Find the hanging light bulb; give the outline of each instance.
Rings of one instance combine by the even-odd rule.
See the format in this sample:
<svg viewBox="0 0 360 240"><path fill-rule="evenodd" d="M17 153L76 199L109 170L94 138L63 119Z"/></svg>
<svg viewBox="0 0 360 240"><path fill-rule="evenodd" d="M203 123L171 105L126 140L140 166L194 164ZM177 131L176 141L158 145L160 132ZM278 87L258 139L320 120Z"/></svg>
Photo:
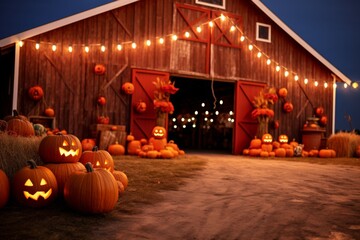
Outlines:
<svg viewBox="0 0 360 240"><path fill-rule="evenodd" d="M236 30L236 27L232 25L230 28L231 33L232 32Z"/></svg>
<svg viewBox="0 0 360 240"><path fill-rule="evenodd" d="M245 40L245 36L241 36L240 39L241 43L242 42Z"/></svg>
<svg viewBox="0 0 360 240"><path fill-rule="evenodd" d="M120 44L117 45L117 50L120 51L122 50L122 45Z"/></svg>
<svg viewBox="0 0 360 240"><path fill-rule="evenodd" d="M38 50L40 48L40 44L38 43L36 43L35 48Z"/></svg>
<svg viewBox="0 0 360 240"><path fill-rule="evenodd" d="M172 38L175 42L177 39L177 35L173 35Z"/></svg>
<svg viewBox="0 0 360 240"><path fill-rule="evenodd" d="M337 88L337 86L336 82L334 83L333 84L333 88Z"/></svg>
<svg viewBox="0 0 360 240"><path fill-rule="evenodd" d="M328 83L326 81L324 84L324 88L327 88L328 87Z"/></svg>
<svg viewBox="0 0 360 240"><path fill-rule="evenodd" d="M315 81L314 84L316 88L318 85L318 81Z"/></svg>
<svg viewBox="0 0 360 240"><path fill-rule="evenodd" d="M307 84L308 83L308 79L306 77L304 80L304 84Z"/></svg>
<svg viewBox="0 0 360 240"><path fill-rule="evenodd" d="M132 48L135 49L136 49L137 45L134 41L131 45Z"/></svg>
<svg viewBox="0 0 360 240"><path fill-rule="evenodd" d="M348 86L345 82L344 85L345 90Z"/></svg>
<svg viewBox="0 0 360 240"><path fill-rule="evenodd" d="M159 41L160 44L163 44L164 43L164 39L162 38L160 38Z"/></svg>
<svg viewBox="0 0 360 240"><path fill-rule="evenodd" d="M258 58L261 58L262 54L261 52L258 52L257 55Z"/></svg>
<svg viewBox="0 0 360 240"><path fill-rule="evenodd" d="M199 25L196 29L196 30L199 34L202 30L200 26Z"/></svg>
<svg viewBox="0 0 360 240"><path fill-rule="evenodd" d="M52 51L54 51L55 52L57 48L55 44L53 44L52 47Z"/></svg>
<svg viewBox="0 0 360 240"><path fill-rule="evenodd" d="M248 48L251 52L253 49L253 45L251 43L248 47Z"/></svg>
<svg viewBox="0 0 360 240"><path fill-rule="evenodd" d="M69 45L68 50L70 53L73 51L73 47L71 46L70 47Z"/></svg>
<svg viewBox="0 0 360 240"><path fill-rule="evenodd" d="M106 48L103 44L100 49L101 49L102 52L105 52Z"/></svg>
<svg viewBox="0 0 360 240"><path fill-rule="evenodd" d="M277 72L279 72L281 68L280 67L278 64L275 69L276 69Z"/></svg>
<svg viewBox="0 0 360 240"><path fill-rule="evenodd" d="M23 41L19 41L19 47L21 47L25 44L24 43Z"/></svg>
<svg viewBox="0 0 360 240"><path fill-rule="evenodd" d="M205 103L201 103L201 106L204 107L205 107Z"/></svg>
<svg viewBox="0 0 360 240"><path fill-rule="evenodd" d="M359 86L358 82L353 82L352 85L353 88L355 89L359 87Z"/></svg>
<svg viewBox="0 0 360 240"><path fill-rule="evenodd" d="M85 52L88 53L89 51L89 47L87 46L85 46Z"/></svg>
<svg viewBox="0 0 360 240"><path fill-rule="evenodd" d="M189 32L185 32L185 37L188 38L190 37L190 33Z"/></svg>
<svg viewBox="0 0 360 240"><path fill-rule="evenodd" d="M284 72L284 76L287 77L289 76L289 72L287 70Z"/></svg>
<svg viewBox="0 0 360 240"><path fill-rule="evenodd" d="M220 17L221 21L225 21L226 18L222 13Z"/></svg>
<svg viewBox="0 0 360 240"><path fill-rule="evenodd" d="M223 100L220 100L219 103L221 105L224 103Z"/></svg>
<svg viewBox="0 0 360 240"><path fill-rule="evenodd" d="M150 46L151 45L151 41L149 40L147 40L146 43L147 46Z"/></svg>
<svg viewBox="0 0 360 240"><path fill-rule="evenodd" d="M271 59L267 59L266 64L269 65L271 64Z"/></svg>
<svg viewBox="0 0 360 240"><path fill-rule="evenodd" d="M198 115L198 111L195 111L194 114L197 115Z"/></svg>
<svg viewBox="0 0 360 240"><path fill-rule="evenodd" d="M211 27L215 26L214 25L214 24L211 20L209 23L210 28Z"/></svg>
<svg viewBox="0 0 360 240"><path fill-rule="evenodd" d="M294 78L295 81L298 81L299 79L298 75L295 75Z"/></svg>

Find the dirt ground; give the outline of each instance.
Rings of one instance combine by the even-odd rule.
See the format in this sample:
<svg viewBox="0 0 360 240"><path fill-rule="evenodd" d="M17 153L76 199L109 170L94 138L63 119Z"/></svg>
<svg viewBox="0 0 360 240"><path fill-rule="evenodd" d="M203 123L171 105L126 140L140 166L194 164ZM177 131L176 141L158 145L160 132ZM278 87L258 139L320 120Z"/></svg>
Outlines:
<svg viewBox="0 0 360 240"><path fill-rule="evenodd" d="M103 232L112 235L114 239L233 239L242 239L246 240L257 239L272 239L341 240L360 239L360 166L330 165L325 165L274 160L265 160L228 155L202 154L208 161L207 167L196 177L188 180L187 184L178 191L164 192L165 200L144 210L141 214L125 216L118 225L109 225L98 231L93 232L94 238L101 238Z"/></svg>

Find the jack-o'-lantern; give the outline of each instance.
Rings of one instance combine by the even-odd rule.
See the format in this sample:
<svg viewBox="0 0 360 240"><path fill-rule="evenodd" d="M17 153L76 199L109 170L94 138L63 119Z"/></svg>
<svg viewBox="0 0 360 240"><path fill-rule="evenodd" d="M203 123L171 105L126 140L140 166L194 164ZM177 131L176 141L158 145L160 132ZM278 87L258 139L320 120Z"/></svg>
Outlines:
<svg viewBox="0 0 360 240"><path fill-rule="evenodd" d="M160 126L157 126L153 128L152 132L152 136L157 139L167 138L166 137L166 132L165 128Z"/></svg>
<svg viewBox="0 0 360 240"><path fill-rule="evenodd" d="M133 84L129 82L125 82L122 86L122 88L123 92L129 95L130 95L134 93L134 86Z"/></svg>
<svg viewBox="0 0 360 240"><path fill-rule="evenodd" d="M63 134L60 132L54 135L49 135L43 138L39 146L39 154L42 160L47 163L65 163L78 162L81 156L82 152L82 146L80 140L76 136L69 134Z"/></svg>
<svg viewBox="0 0 360 240"><path fill-rule="evenodd" d="M161 150L165 149L165 148L167 144L166 135L166 131L164 127L159 126L155 126L152 131L152 136L149 140L149 144L151 144L154 146L154 150L160 151Z"/></svg>
<svg viewBox="0 0 360 240"><path fill-rule="evenodd" d="M12 192L15 200L20 204L24 206L37 207L42 207L52 202L56 197L58 192L58 188L57 181L55 175L51 171L51 170L45 167L36 165L35 161L29 160L28 162L29 166L24 167L14 174L12 184Z"/></svg>
<svg viewBox="0 0 360 240"><path fill-rule="evenodd" d="M293 111L293 104L289 102L285 102L283 106L283 110L287 113L289 113Z"/></svg>
<svg viewBox="0 0 360 240"><path fill-rule="evenodd" d="M263 135L262 138L262 142L265 143L270 143L268 144L272 143L273 139L271 134L267 133Z"/></svg>
<svg viewBox="0 0 360 240"><path fill-rule="evenodd" d="M96 146L91 150L93 151L84 151L79 161L85 165L88 161L89 162L93 165L93 168L100 168L105 169L111 172L115 171L114 170L114 162L112 157L108 151L104 150L98 150L98 146Z"/></svg>
<svg viewBox="0 0 360 240"><path fill-rule="evenodd" d="M37 86L30 87L28 91L28 94L31 99L37 101L41 99L43 97L44 93L42 87L37 85Z"/></svg>
<svg viewBox="0 0 360 240"><path fill-rule="evenodd" d="M280 144L287 143L288 143L288 136L284 134L283 134L281 135L280 135L278 139L280 143Z"/></svg>
<svg viewBox="0 0 360 240"><path fill-rule="evenodd" d="M94 73L97 75L103 75L105 73L106 69L104 65L102 64L95 64L94 69Z"/></svg>
<svg viewBox="0 0 360 240"><path fill-rule="evenodd" d="M143 101L139 101L139 102L135 104L135 108L138 113L141 113L146 111L147 106L145 102Z"/></svg>

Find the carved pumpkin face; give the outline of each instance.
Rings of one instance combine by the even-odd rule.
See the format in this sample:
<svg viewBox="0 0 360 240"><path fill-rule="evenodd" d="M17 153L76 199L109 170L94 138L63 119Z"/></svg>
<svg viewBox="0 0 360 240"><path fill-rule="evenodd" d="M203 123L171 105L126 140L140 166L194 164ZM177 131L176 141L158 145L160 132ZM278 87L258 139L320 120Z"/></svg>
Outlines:
<svg viewBox="0 0 360 240"><path fill-rule="evenodd" d="M30 166L25 167L21 169L14 175L13 180L13 195L17 202L25 206L36 207L41 207L46 205L52 201L57 196L58 188L56 178L54 174L48 168L40 166L36 166L36 163L32 160L28 162Z"/></svg>
<svg viewBox="0 0 360 240"><path fill-rule="evenodd" d="M114 170L114 162L112 157L108 151L104 150L98 150L98 149L97 145L91 150L93 151L84 151L79 161L85 165L88 161L89 162L93 165L93 168L100 168L108 170L108 171L113 172Z"/></svg>
<svg viewBox="0 0 360 240"><path fill-rule="evenodd" d="M267 133L263 135L262 138L262 142L265 143L272 143L273 139L271 134Z"/></svg>
<svg viewBox="0 0 360 240"><path fill-rule="evenodd" d="M166 138L166 132L165 128L158 126L157 126L153 128L152 132L152 136L157 139L161 139Z"/></svg>
<svg viewBox="0 0 360 240"><path fill-rule="evenodd" d="M94 73L97 75L103 75L105 73L106 69L104 65L102 64L96 64L94 68Z"/></svg>
<svg viewBox="0 0 360 240"><path fill-rule="evenodd" d="M129 95L133 94L134 92L134 85L132 83L128 82L127 82L122 85L122 89L124 92L125 93Z"/></svg>
<svg viewBox="0 0 360 240"><path fill-rule="evenodd" d="M40 100L43 96L44 94L43 90L41 86L34 86L30 88L29 87L28 93L30 98L36 101Z"/></svg>
<svg viewBox="0 0 360 240"><path fill-rule="evenodd" d="M64 135L60 133L59 134L46 136L41 142L39 148L39 153L41 158L44 162L51 163L67 163L76 162L79 160L82 153L82 148L80 140L75 136L70 134Z"/></svg>
<svg viewBox="0 0 360 240"><path fill-rule="evenodd" d="M287 135L282 134L282 135L279 136L279 142L282 143L288 143L288 139Z"/></svg>

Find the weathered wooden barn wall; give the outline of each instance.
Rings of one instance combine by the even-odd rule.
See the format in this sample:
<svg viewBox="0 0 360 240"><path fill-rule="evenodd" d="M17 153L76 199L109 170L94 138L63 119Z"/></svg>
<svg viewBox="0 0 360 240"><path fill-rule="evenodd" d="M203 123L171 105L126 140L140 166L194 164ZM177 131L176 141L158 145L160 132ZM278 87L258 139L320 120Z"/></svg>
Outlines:
<svg viewBox="0 0 360 240"><path fill-rule="evenodd" d="M294 112L287 114L282 113L280 103L275 106L276 119L280 119L281 125L275 134L285 133L292 137L298 137L307 117L313 116L313 107L323 106L330 121L332 112L332 78L328 69L316 60L263 13L250 0L226 1L225 15L229 15L251 40L271 57L294 72L298 73L300 78L299 82L295 82L292 77L285 78L282 71L276 72L273 67L266 66L265 59L258 59L255 51L249 52L246 43L239 42L240 32L226 33L227 39L221 36L231 27L229 22L219 23L219 27L209 30L204 24L203 31L196 37L195 31L189 31L193 35L187 40L182 35L188 26L186 19L193 23L192 29L196 29L196 20L200 18L198 25L221 13L219 9L196 5L194 0L171 1L167 0L143 0L51 31L26 40L20 55L19 111L24 114L37 115L43 111L44 102L34 103L26 95L28 87L39 84L45 89L45 102L56 110L57 125L82 138L89 135L89 125L95 123L98 115L109 115L111 123L129 126L130 97L120 91L122 83L131 81L131 68L138 68L165 71L175 75L231 81L243 80L266 83L270 86L288 88L289 92L287 100L294 104ZM254 41L256 22L270 24L272 28L272 42L268 43ZM107 70L104 76L94 75L93 69L96 63L104 64ZM100 95L106 96L108 102L104 108L97 106L95 99ZM172 41L168 35L176 32L179 36L178 41ZM165 37L165 44L160 44L155 41L160 37ZM117 51L117 44L124 42L122 51ZM308 86L302 83L304 76L310 80ZM151 39L152 43L149 47L144 44L147 39ZM130 48L132 41L137 43L137 49ZM325 80L330 84L327 89L322 88ZM51 49L52 44L57 44L57 49L54 53ZM319 87L315 88L313 84L315 79L319 81ZM34 46L36 42L40 42L40 49L36 50ZM89 53L85 53L84 48L87 44L90 48ZM100 45L107 47L105 52L100 52ZM214 44L210 44L210 30L212 34ZM67 49L71 45L74 51L70 54ZM326 132L330 133L331 120ZM307 105L307 95L310 101Z"/></svg>

